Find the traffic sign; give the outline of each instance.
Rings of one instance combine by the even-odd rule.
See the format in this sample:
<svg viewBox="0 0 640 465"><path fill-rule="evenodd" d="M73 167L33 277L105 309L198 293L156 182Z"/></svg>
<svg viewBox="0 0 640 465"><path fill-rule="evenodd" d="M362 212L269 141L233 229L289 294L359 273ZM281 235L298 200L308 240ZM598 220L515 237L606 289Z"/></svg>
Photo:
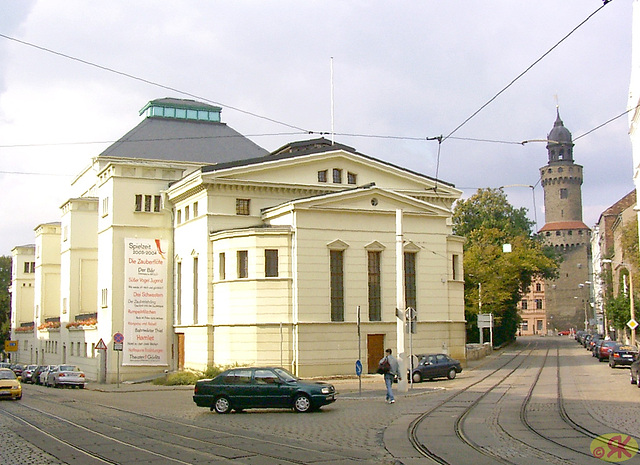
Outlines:
<svg viewBox="0 0 640 465"><path fill-rule="evenodd" d="M95 348L97 350L107 350L107 347L105 343L102 338L98 341L98 342Z"/></svg>
<svg viewBox="0 0 640 465"><path fill-rule="evenodd" d="M627 324L628 327L633 330L637 328L639 324L638 323L638 322L633 319L631 319Z"/></svg>
<svg viewBox="0 0 640 465"><path fill-rule="evenodd" d="M118 332L114 334L113 339L115 343L122 344L124 341L124 336L120 333Z"/></svg>
<svg viewBox="0 0 640 465"><path fill-rule="evenodd" d="M7 352L14 352L18 351L18 341L13 341L9 340L4 342L4 350Z"/></svg>
<svg viewBox="0 0 640 465"><path fill-rule="evenodd" d="M357 360L355 366L356 370L356 374L357 376L361 376L362 372L362 364L360 360Z"/></svg>

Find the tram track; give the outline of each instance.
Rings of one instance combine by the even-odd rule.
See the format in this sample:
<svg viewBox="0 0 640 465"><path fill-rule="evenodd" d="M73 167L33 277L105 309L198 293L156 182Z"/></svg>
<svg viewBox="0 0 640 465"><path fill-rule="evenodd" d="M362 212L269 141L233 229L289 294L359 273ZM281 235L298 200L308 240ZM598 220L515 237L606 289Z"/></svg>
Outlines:
<svg viewBox="0 0 640 465"><path fill-rule="evenodd" d="M270 439L266 432L253 435L239 431L200 425L191 422L175 420L103 404L76 400L55 403L58 413L51 413L46 406L52 402L49 396L30 396L33 406L24 402L11 404L11 409L0 409L0 414L4 414L23 425L46 435L49 441L55 441L73 449L98 464L114 464L131 463L122 459L124 455L149 456L145 460L171 464L218 463L256 463L261 458L270 463L293 464L305 464L312 460L329 464L334 461L342 463L346 459L355 463L367 461L363 457L343 451L309 447L296 440ZM108 449L120 449L117 457L109 454ZM86 445L92 443L101 443L99 448ZM81 409L77 408L78 403L86 404ZM55 424L64 426L56 429Z"/></svg>
<svg viewBox="0 0 640 465"><path fill-rule="evenodd" d="M563 391L566 375L562 369L560 348L556 342L554 347L548 347L545 351L527 347L519 351L481 378L460 389L414 419L408 427L407 435L412 447L422 456L434 463L448 464L470 463L477 465L488 463L514 464L524 463L543 463L566 464L574 463L577 459L584 463L602 463L591 452L591 442L597 440L602 448L608 445L600 436L610 428L598 419L582 413L580 419L573 418L567 408ZM627 451L634 455L638 453L636 448L627 447ZM514 413L514 406L519 413L519 428ZM468 435L466 423L469 419L471 431ZM460 455L465 455L465 462L459 462ZM478 426L490 419L490 425ZM493 433L489 434L484 430L493 428ZM549 397L550 389L555 395ZM447 416L456 418L448 421Z"/></svg>

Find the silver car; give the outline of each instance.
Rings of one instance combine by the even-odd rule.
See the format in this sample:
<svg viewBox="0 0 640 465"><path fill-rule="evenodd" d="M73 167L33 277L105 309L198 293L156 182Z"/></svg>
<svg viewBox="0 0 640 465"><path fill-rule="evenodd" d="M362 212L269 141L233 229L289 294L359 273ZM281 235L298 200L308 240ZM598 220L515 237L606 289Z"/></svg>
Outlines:
<svg viewBox="0 0 640 465"><path fill-rule="evenodd" d="M74 365L58 365L60 366L55 366L48 371L46 384L49 386L58 387L66 386L77 387L81 389L85 388L85 374L80 369L80 368Z"/></svg>

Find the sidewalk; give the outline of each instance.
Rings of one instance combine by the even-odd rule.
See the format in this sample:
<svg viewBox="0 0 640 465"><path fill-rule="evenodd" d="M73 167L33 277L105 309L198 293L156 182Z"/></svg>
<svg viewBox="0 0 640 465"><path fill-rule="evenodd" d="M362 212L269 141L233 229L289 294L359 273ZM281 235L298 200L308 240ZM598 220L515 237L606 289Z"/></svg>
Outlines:
<svg viewBox="0 0 640 465"><path fill-rule="evenodd" d="M313 381L323 381L334 385L340 399L350 399L384 397L386 392L382 375L374 374L365 374L360 379L354 375L349 375L332 377L312 378ZM173 386L155 385L150 382L143 382L139 383L125 382L118 384L101 384L93 382L88 382L85 389L102 392L130 392L172 390L193 390L194 385L179 385ZM419 395L425 393L445 389L436 381L427 381L420 383L408 384L408 392L399 392L395 383L394 385L394 394L398 397ZM463 369L462 377L466 371L471 371L487 362L495 353L479 360L467 361L467 366Z"/></svg>

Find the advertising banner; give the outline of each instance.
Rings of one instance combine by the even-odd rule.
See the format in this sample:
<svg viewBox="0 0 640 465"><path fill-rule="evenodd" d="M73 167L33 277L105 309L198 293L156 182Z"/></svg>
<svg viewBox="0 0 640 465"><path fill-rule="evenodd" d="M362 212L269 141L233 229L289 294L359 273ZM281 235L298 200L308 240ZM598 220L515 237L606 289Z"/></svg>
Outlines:
<svg viewBox="0 0 640 465"><path fill-rule="evenodd" d="M133 238L135 239L125 239L125 298L123 365L140 366L167 365L167 335L165 331L167 318L167 260L165 252L168 244L166 240Z"/></svg>

